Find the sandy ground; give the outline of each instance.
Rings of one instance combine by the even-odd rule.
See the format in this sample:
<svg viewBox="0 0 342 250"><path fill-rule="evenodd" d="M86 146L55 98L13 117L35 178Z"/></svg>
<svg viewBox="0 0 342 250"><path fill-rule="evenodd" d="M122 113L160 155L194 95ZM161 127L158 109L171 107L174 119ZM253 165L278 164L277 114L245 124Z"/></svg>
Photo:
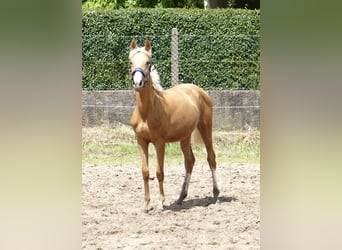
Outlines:
<svg viewBox="0 0 342 250"><path fill-rule="evenodd" d="M217 202L213 204L212 195L212 184L211 173L207 164L195 164L187 196L182 205L175 204L180 192L184 176L184 167L180 165L166 165L164 186L166 198L164 211L157 208L159 193L158 185L154 166L150 166L150 182L151 202L154 209L148 213L143 213L143 184L140 167L131 165L93 166L87 165L83 166L82 218L83 220L82 249L94 249L98 250L117 249L260 249L260 201L260 173L259 164L237 164L219 164L217 171L218 184L220 189L220 194Z"/></svg>

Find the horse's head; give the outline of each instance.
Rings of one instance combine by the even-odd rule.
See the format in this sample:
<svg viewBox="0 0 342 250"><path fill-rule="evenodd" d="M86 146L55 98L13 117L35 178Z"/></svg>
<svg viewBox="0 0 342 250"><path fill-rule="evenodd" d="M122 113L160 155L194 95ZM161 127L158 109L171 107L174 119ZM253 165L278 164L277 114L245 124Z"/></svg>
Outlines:
<svg viewBox="0 0 342 250"><path fill-rule="evenodd" d="M132 39L129 57L131 67L132 81L133 86L136 91L138 91L145 87L145 85L147 81L150 76L151 68L151 58L152 54L151 49L151 45L149 40L146 40L145 45L146 46L138 48L137 45L136 40Z"/></svg>

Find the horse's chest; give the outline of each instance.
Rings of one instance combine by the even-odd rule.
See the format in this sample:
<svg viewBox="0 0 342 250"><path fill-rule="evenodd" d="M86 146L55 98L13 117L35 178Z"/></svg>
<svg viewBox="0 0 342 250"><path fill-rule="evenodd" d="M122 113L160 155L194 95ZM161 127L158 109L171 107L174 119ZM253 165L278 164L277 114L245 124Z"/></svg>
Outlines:
<svg viewBox="0 0 342 250"><path fill-rule="evenodd" d="M148 116L147 118L143 119L136 113L134 113L131 118L131 125L137 136L138 137L142 138L147 141L153 141L157 138L159 138L162 134L163 136L163 131L161 131L161 126L162 128L160 121L152 118L154 117Z"/></svg>
<svg viewBox="0 0 342 250"><path fill-rule="evenodd" d="M148 126L146 122L140 121L142 122L139 122L133 126L133 128L137 136L143 138L147 140L150 139L150 131Z"/></svg>
<svg viewBox="0 0 342 250"><path fill-rule="evenodd" d="M146 123L147 122L141 122L137 124L135 132L138 134L145 134L149 133L149 129Z"/></svg>
<svg viewBox="0 0 342 250"><path fill-rule="evenodd" d="M162 135L159 127L157 126L155 126L147 121L139 121L141 122L137 122L133 127L133 129L138 137L142 138L147 141L153 141L156 139L161 137Z"/></svg>

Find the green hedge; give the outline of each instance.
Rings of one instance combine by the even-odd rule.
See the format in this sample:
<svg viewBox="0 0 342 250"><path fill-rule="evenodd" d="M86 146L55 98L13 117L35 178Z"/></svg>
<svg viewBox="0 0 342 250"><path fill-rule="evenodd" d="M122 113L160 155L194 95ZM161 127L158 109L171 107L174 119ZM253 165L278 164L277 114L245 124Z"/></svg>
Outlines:
<svg viewBox="0 0 342 250"><path fill-rule="evenodd" d="M92 90L121 89L131 89L128 56L130 43L133 38L137 39L141 47L147 37L152 43L152 61L160 75L162 86L166 88L171 86L171 31L174 27L178 28L179 38L179 81L188 83L192 82L206 89L259 89L260 85L260 15L260 11L230 9L220 10L153 9L124 9L108 12L100 12L90 11L83 13L82 24L82 55L83 59L82 68L82 77L83 89Z"/></svg>

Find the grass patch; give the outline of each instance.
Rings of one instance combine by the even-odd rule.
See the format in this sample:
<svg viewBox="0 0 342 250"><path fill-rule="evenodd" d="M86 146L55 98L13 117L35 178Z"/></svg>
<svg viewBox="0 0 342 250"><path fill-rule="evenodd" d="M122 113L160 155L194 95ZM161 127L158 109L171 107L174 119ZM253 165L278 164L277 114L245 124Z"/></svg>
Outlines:
<svg viewBox="0 0 342 250"><path fill-rule="evenodd" d="M82 127L82 163L88 165L94 165L131 164L136 164L140 165L140 156L134 133L130 126L118 124L112 126L86 127ZM250 131L234 131L230 132L224 131L213 131L214 151L215 149L217 163L223 162L228 163L259 163L260 159L260 132L255 129ZM183 157L179 143L167 143L165 151L165 164L183 164ZM204 145L193 145L193 151L196 158L196 163L206 163L207 154ZM152 166L156 164L156 153L152 144L149 148L149 162Z"/></svg>

